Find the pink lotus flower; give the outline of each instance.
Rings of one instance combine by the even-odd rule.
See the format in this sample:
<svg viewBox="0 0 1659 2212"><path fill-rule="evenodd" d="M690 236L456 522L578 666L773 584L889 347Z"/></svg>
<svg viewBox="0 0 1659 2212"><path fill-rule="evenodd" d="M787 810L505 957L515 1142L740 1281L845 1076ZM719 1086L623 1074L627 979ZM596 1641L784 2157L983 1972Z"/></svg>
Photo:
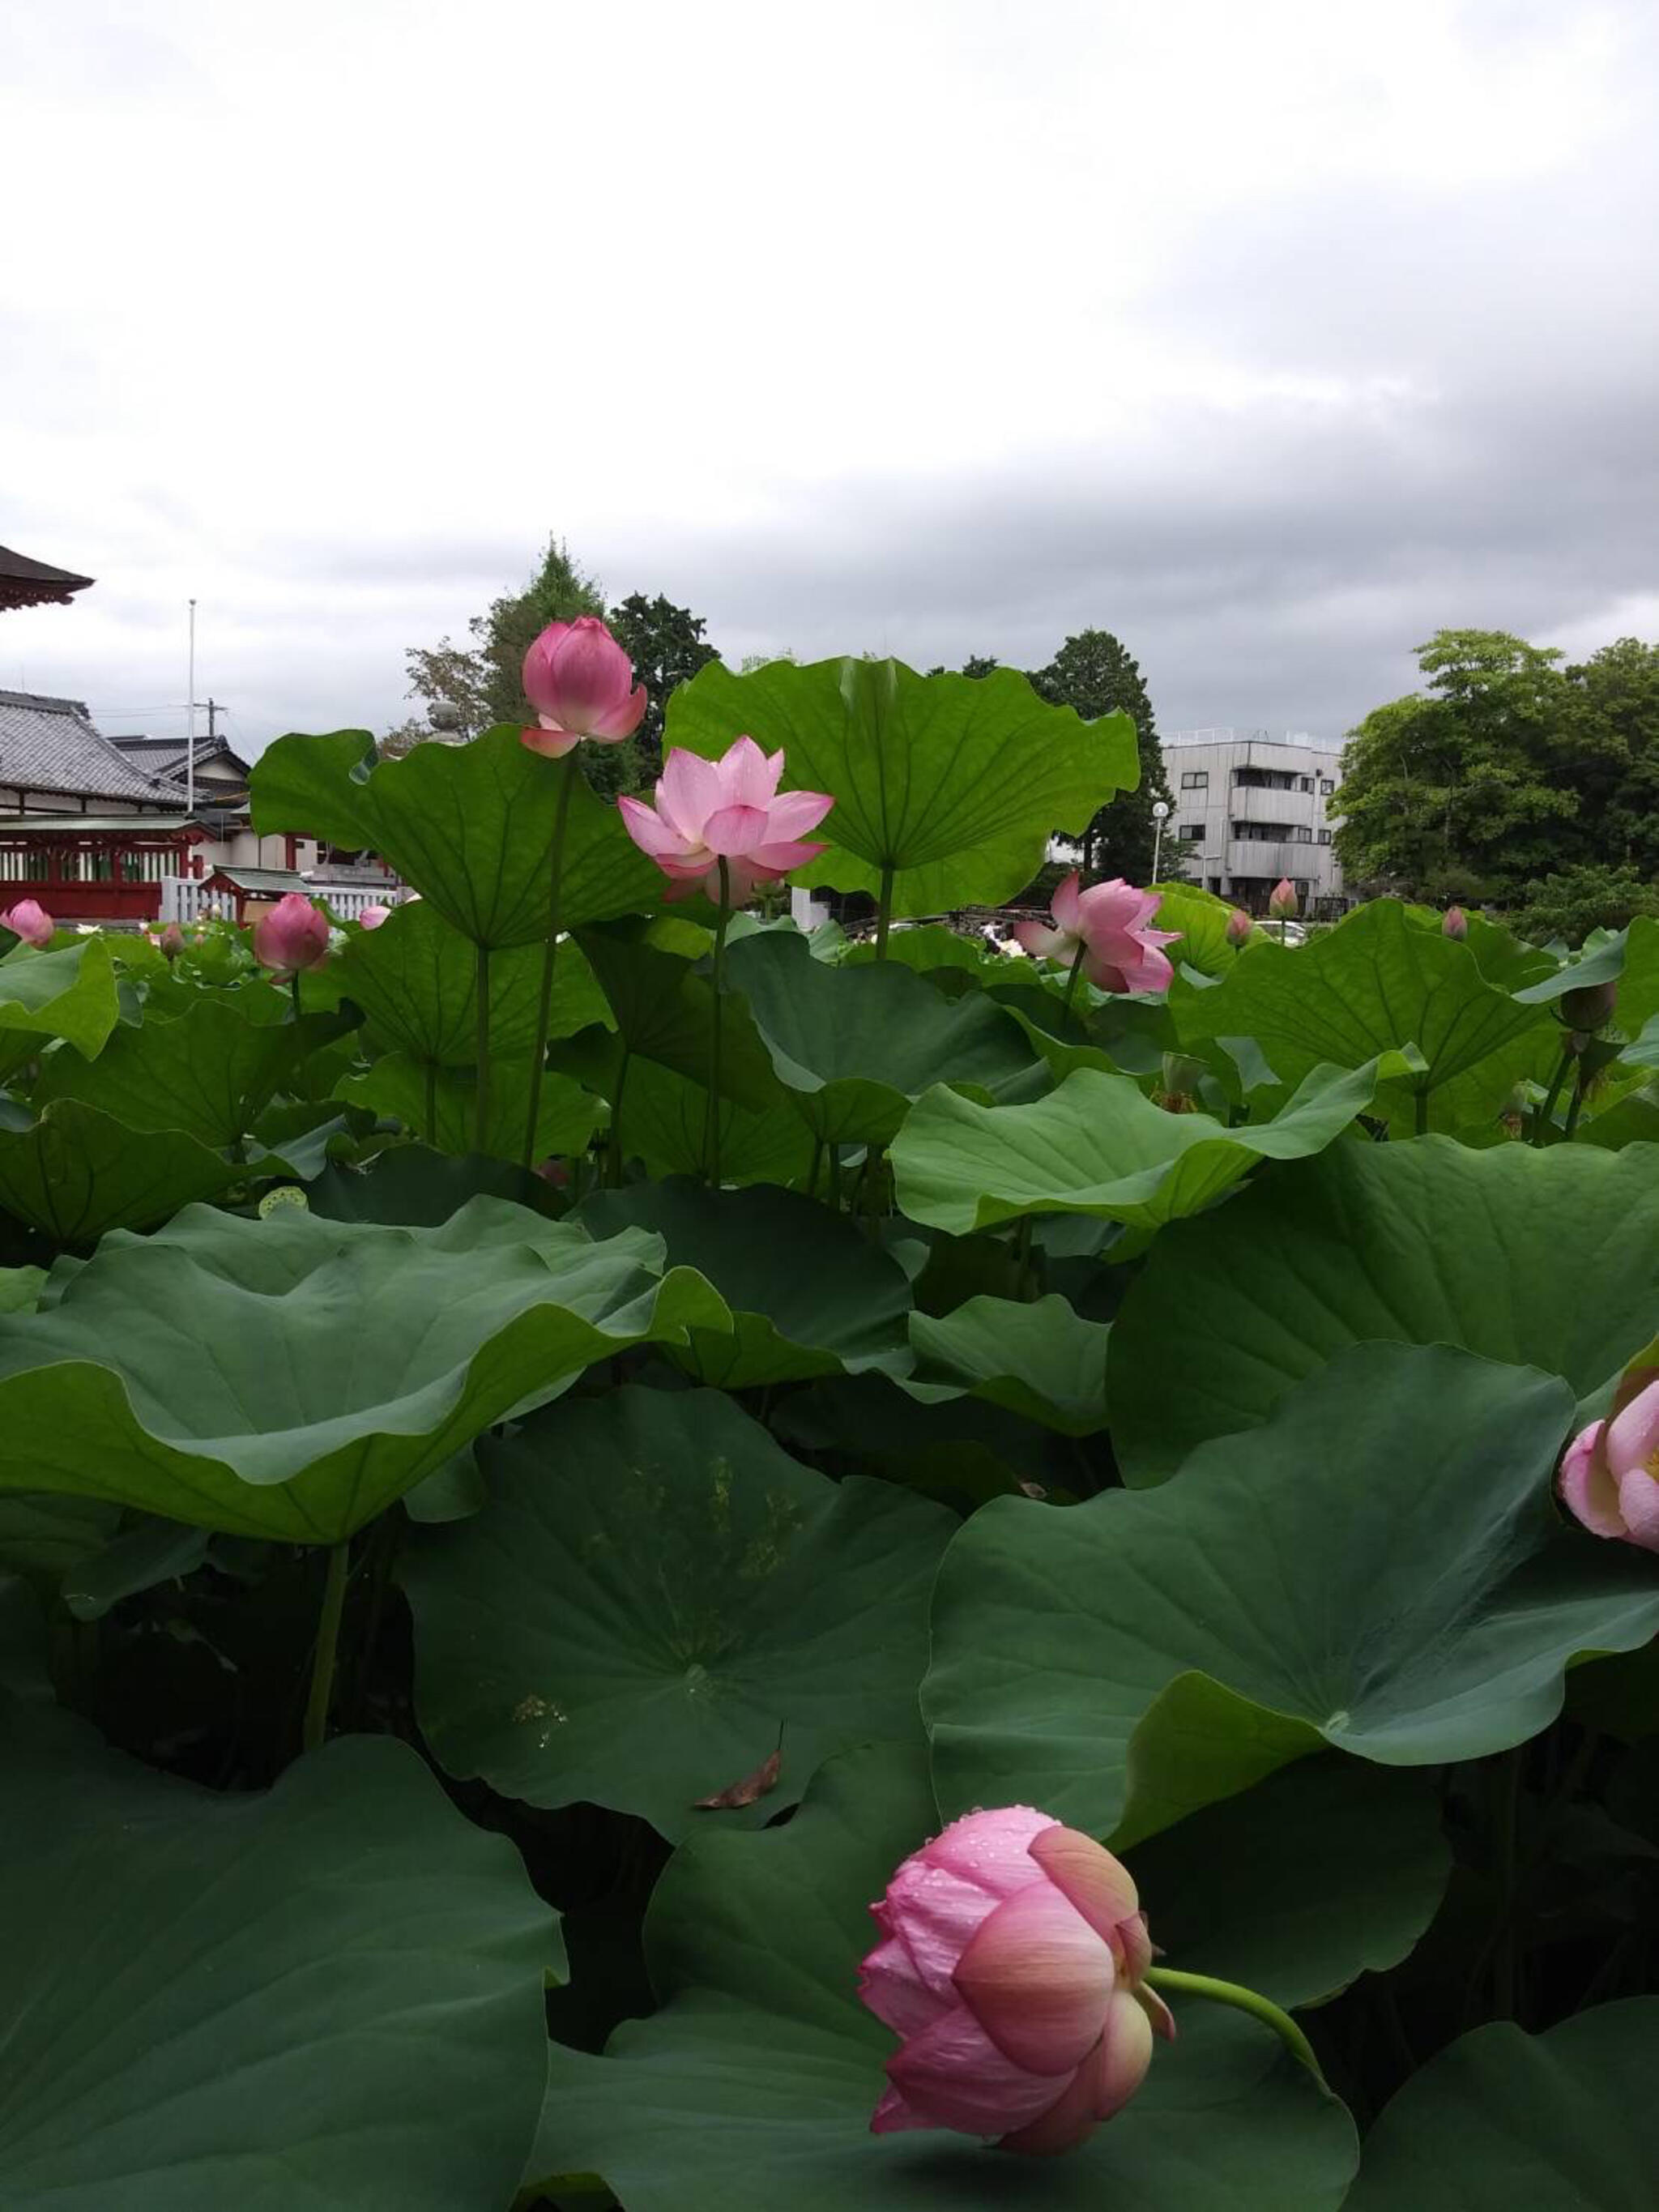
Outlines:
<svg viewBox="0 0 1659 2212"><path fill-rule="evenodd" d="M1076 871L1057 886L1051 906L1055 928L1032 921L1017 924L1013 935L1029 954L1071 963L1080 945L1085 948L1082 973L1098 988L1113 993L1160 993L1168 989L1174 970L1160 947L1181 934L1148 927L1161 902L1158 893L1140 890L1117 878L1080 891Z"/></svg>
<svg viewBox="0 0 1659 2212"><path fill-rule="evenodd" d="M159 949L168 961L175 960L184 950L185 940L180 926L175 921L170 921L161 931L157 941Z"/></svg>
<svg viewBox="0 0 1659 2212"><path fill-rule="evenodd" d="M890 2085L871 2120L873 2132L939 2127L1000 2139L1002 2148L1033 2154L1069 2149L1121 2108L1139 2086L1150 2063L1153 2033L1173 2038L1175 2025L1161 1999L1141 1981L1153 1954L1133 1879L1115 1857L1091 1838L1027 1807L969 1814L902 1863L872 1911L884 1938L863 1961L860 1998L903 2042L885 2065Z"/></svg>
<svg viewBox="0 0 1659 2212"><path fill-rule="evenodd" d="M1454 905L1447 909L1443 918L1442 933L1445 937L1455 941L1462 941L1468 938L1468 925L1467 916L1460 907Z"/></svg>
<svg viewBox="0 0 1659 2212"><path fill-rule="evenodd" d="M1247 943L1254 933L1255 924L1250 915L1241 909L1235 908L1230 914L1224 927L1224 934L1227 943L1237 949Z"/></svg>
<svg viewBox="0 0 1659 2212"><path fill-rule="evenodd" d="M617 800L629 836L676 885L668 898L690 896L700 885L716 903L721 899L720 862L726 860L732 905L743 904L757 885L815 860L825 848L823 843L800 842L804 833L816 827L836 803L830 795L806 791L776 792L786 758L781 750L768 757L750 737L739 736L720 761L710 761L678 748L671 750L654 792L655 807L626 795Z"/></svg>
<svg viewBox="0 0 1659 2212"><path fill-rule="evenodd" d="M382 926L391 915L392 908L378 903L369 903L362 908L359 916L360 927L365 930L374 930Z"/></svg>
<svg viewBox="0 0 1659 2212"><path fill-rule="evenodd" d="M620 742L635 732L646 711L648 699L644 688L635 684L632 662L600 619L585 615L568 623L555 621L531 645L523 665L525 695L538 714L538 726L521 731L524 744L551 758L563 757L585 738L608 743Z"/></svg>
<svg viewBox="0 0 1659 2212"><path fill-rule="evenodd" d="M289 975L319 965L327 956L330 927L325 915L303 894L291 892L284 896L253 925L253 949L258 961L277 975Z"/></svg>
<svg viewBox="0 0 1659 2212"><path fill-rule="evenodd" d="M1271 918L1279 920L1293 919L1299 914L1301 901L1293 884L1289 878L1281 878L1269 896L1268 914Z"/></svg>
<svg viewBox="0 0 1659 2212"><path fill-rule="evenodd" d="M1598 1537L1620 1539L1644 1549L1659 1552L1659 1370L1647 1369L1631 1371L1619 1388L1611 1418L1590 1425L1576 1437L1563 1458L1559 1476L1561 1497L1573 1516Z"/></svg>
<svg viewBox="0 0 1659 2212"><path fill-rule="evenodd" d="M56 927L53 920L36 901L25 897L0 915L0 924L9 929L20 939L39 949L50 945Z"/></svg>

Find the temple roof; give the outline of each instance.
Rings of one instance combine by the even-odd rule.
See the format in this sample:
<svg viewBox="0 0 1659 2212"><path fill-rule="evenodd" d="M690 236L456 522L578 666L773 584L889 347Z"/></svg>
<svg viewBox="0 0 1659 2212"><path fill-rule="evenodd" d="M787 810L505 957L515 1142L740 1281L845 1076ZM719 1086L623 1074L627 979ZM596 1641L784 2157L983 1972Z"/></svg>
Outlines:
<svg viewBox="0 0 1659 2212"><path fill-rule="evenodd" d="M68 604L73 593L88 587L94 580L41 562L0 546L0 608L21 608L46 604Z"/></svg>
<svg viewBox="0 0 1659 2212"><path fill-rule="evenodd" d="M131 763L93 726L83 703L68 699L0 690L0 786L68 795L144 801L178 810L181 796L175 784Z"/></svg>

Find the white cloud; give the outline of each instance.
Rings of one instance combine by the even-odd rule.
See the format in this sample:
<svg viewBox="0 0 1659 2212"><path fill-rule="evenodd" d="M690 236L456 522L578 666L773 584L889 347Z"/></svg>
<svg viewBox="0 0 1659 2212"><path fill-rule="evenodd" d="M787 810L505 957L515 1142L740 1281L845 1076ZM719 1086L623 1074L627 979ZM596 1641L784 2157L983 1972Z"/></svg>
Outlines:
<svg viewBox="0 0 1659 2212"><path fill-rule="evenodd" d="M1141 658L1164 720L1340 726L1412 678L1409 647L1438 623L1480 619L1582 641L1659 593L1651 527L1659 454L1650 386L1659 320L1650 276L1659 173L1647 118L1659 79L1659 20L1648 5L989 4L989 0L858 0L831 10L635 0L627 9L503 1L24 3L0 26L0 134L40 208L9 228L0 264L0 404L9 434L0 540L99 576L82 604L0 620L0 676L129 708L182 699L184 600L201 600L201 684L231 700L243 738L400 714L403 645L435 638L520 577L552 528L617 591L661 588L705 612L724 647L890 648L923 664L980 649L1032 659L1086 620L1116 628Z"/></svg>

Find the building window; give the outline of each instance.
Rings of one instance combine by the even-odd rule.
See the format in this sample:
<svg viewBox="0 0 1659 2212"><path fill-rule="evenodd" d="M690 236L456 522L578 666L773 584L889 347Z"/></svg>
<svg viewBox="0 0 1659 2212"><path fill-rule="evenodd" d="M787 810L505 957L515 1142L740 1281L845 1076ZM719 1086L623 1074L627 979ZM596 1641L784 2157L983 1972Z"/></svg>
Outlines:
<svg viewBox="0 0 1659 2212"><path fill-rule="evenodd" d="M1313 842L1311 826L1306 824L1299 824L1295 827L1293 842Z"/></svg>
<svg viewBox="0 0 1659 2212"><path fill-rule="evenodd" d="M1332 831L1327 828L1321 828L1317 834L1317 842L1322 845L1329 846L1332 842Z"/></svg>
<svg viewBox="0 0 1659 2212"><path fill-rule="evenodd" d="M1187 824L1182 827L1177 833L1181 839L1194 842L1200 842L1204 835L1204 826L1201 823Z"/></svg>
<svg viewBox="0 0 1659 2212"><path fill-rule="evenodd" d="M1208 789L1208 771L1182 771L1181 777L1181 788L1184 791L1190 790Z"/></svg>
<svg viewBox="0 0 1659 2212"><path fill-rule="evenodd" d="M1334 780L1329 777L1321 777L1319 781L1319 788L1321 795L1328 796L1334 793L1335 787Z"/></svg>
<svg viewBox="0 0 1659 2212"><path fill-rule="evenodd" d="M1314 789L1314 779L1310 775L1298 775L1296 779L1296 787L1298 792L1311 794Z"/></svg>

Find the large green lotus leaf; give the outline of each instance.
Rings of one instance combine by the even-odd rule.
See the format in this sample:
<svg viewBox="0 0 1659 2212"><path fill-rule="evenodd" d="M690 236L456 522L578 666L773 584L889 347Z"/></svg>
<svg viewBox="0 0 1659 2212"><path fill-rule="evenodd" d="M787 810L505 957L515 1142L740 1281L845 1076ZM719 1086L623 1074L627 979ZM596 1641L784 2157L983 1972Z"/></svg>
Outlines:
<svg viewBox="0 0 1659 2212"><path fill-rule="evenodd" d="M1443 2051L1400 2090L1367 2136L1361 2172L1346 2212L1514 2212L1522 2206L1553 2212L1651 2212L1659 2171L1659 2102L1653 2095L1653 2061L1659 2042L1659 1997L1641 1996L1583 2012L1534 2037L1508 2021L1482 2026Z"/></svg>
<svg viewBox="0 0 1659 2212"><path fill-rule="evenodd" d="M1358 2159L1351 2120L1261 2027L1212 2006L1185 2008L1177 2042L1159 2046L1146 2084L1123 2112L1076 2153L1049 2160L999 2155L967 2137L932 2131L872 2136L868 2126L896 2039L856 2000L859 1961L878 1939L869 1911L899 1862L939 1828L919 1761L908 1750L872 1748L838 1759L816 1778L800 1813L780 1829L697 1834L678 1852L657 1886L646 1920L647 1956L663 2009L618 2029L605 2058L552 2046L548 2098L529 2176L601 2172L628 2212L1335 2212Z"/></svg>
<svg viewBox="0 0 1659 2212"><path fill-rule="evenodd" d="M1134 1848L1128 1861L1166 1964L1242 1983L1291 2008L1319 2002L1336 1994L1364 1972L1384 1972L1408 1955L1439 1908L1452 1860L1442 1828L1438 1778L1429 1772L1378 1767L1328 1752L1280 1770L1241 1796L1206 1808Z"/></svg>
<svg viewBox="0 0 1659 2212"><path fill-rule="evenodd" d="M61 1245L89 1244L111 1229L143 1229L167 1218L191 1202L216 1196L250 1172L192 1136L176 1130L140 1132L76 1099L61 1099L47 1106L37 1121L9 1102L0 1102L0 1206Z"/></svg>
<svg viewBox="0 0 1659 2212"><path fill-rule="evenodd" d="M96 1060L85 1061L64 1052L48 1056L33 1096L38 1107L63 1097L76 1099L137 1131L183 1131L210 1148L228 1147L240 1141L264 1107L303 1059L341 1034L343 1023L332 1015L311 1015L280 1024L246 1019L234 1001L201 996L177 1018L118 1025Z"/></svg>
<svg viewBox="0 0 1659 2212"><path fill-rule="evenodd" d="M902 1375L913 1364L906 1328L911 1302L908 1279L896 1262L866 1240L852 1221L802 1195L768 1185L717 1191L687 1179L596 1192L583 1201L579 1216L595 1237L608 1237L628 1226L654 1231L664 1238L670 1264L691 1267L712 1283L731 1311L731 1331L695 1332L681 1360L703 1382L731 1389L872 1370Z"/></svg>
<svg viewBox="0 0 1659 2212"><path fill-rule="evenodd" d="M1230 903L1192 885L1178 884L1156 885L1161 902L1153 925L1160 929L1180 932L1178 943L1164 948L1169 957L1212 978L1225 975L1240 955L1226 936L1227 925L1236 909Z"/></svg>
<svg viewBox="0 0 1659 2212"><path fill-rule="evenodd" d="M560 1211L549 1182L515 1164L475 1156L464 1158L439 1154L420 1144L390 1147L364 1169L336 1165L325 1170L305 1194L313 1213L332 1219L414 1227L436 1227L445 1223L471 1199L483 1196L512 1200L532 1211L551 1216Z"/></svg>
<svg viewBox="0 0 1659 2212"><path fill-rule="evenodd" d="M11 1067L30 1055L29 1039L63 1038L89 1060L100 1052L118 1022L119 1012L117 981L107 946L101 937L97 936L41 951L19 943L0 962L0 1061Z"/></svg>
<svg viewBox="0 0 1659 2212"><path fill-rule="evenodd" d="M477 1135L477 1085L471 1068L418 1065L402 1053L391 1053L373 1063L366 1072L346 1076L335 1086L337 1097L401 1123L409 1133L447 1154L466 1155L475 1152ZM538 1105L535 1158L580 1154L605 1114L601 1101L566 1074L544 1075ZM519 1159L523 1153L532 1062L525 1056L492 1060L484 1150L501 1159Z"/></svg>
<svg viewBox="0 0 1659 2212"><path fill-rule="evenodd" d="M1146 1230L1208 1206L1264 1159L1301 1158L1329 1145L1370 1102L1375 1088L1375 1062L1353 1070L1316 1068L1273 1121L1232 1129L1201 1114L1175 1114L1152 1104L1131 1079L1083 1067L1034 1104L987 1108L941 1086L927 1093L912 1109L890 1150L898 1207L910 1218L961 1236L1028 1214L1077 1213L1109 1218Z"/></svg>
<svg viewBox="0 0 1659 2212"><path fill-rule="evenodd" d="M893 963L837 967L813 959L805 939L775 932L750 937L730 949L726 969L731 988L744 995L775 1072L800 1117L825 1145L885 1144L896 1134L915 1098L932 1085L964 1085L987 1101L1022 1088L1024 1096L1044 1081L1037 1056L1014 1022L977 993L951 1001L913 972Z"/></svg>
<svg viewBox="0 0 1659 2212"><path fill-rule="evenodd" d="M544 2078L543 1974L556 1951L554 1925L508 1844L461 1819L415 1753L389 1738L346 1738L297 1763L267 1795L222 1796L148 1771L76 1729L8 1747L8 1813L0 1836L0 1915L7 1968L0 1996L0 2157L6 2212L439 2212L508 2203L536 2124Z"/></svg>
<svg viewBox="0 0 1659 2212"><path fill-rule="evenodd" d="M0 1575L16 1574L52 1595L56 1593L65 1574L82 1561L100 1554L117 1532L121 1517L118 1508L100 1500L44 1493L15 1492L0 1497Z"/></svg>
<svg viewBox="0 0 1659 2212"><path fill-rule="evenodd" d="M477 1060L477 949L425 899L401 904L376 931L354 933L331 970L340 993L361 1006L377 1039L415 1060L455 1067L472 1066ZM520 945L494 952L489 969L489 1036L491 1054L528 1058L534 1044L544 951L539 945ZM556 963L551 1033L557 1036L606 1016L605 1002L579 950L567 939Z"/></svg>
<svg viewBox="0 0 1659 2212"><path fill-rule="evenodd" d="M1267 942L1252 947L1212 988L1188 992L1174 1002L1183 1036L1193 1040L1253 1036L1283 1081L1297 1082L1318 1062L1355 1068L1391 1050L1414 1045L1425 1065L1409 1087L1429 1091L1433 1125L1450 1127L1474 1120L1484 1103L1495 1112L1516 1079L1517 1053L1524 1059L1539 1036L1547 1048L1550 1018L1542 1008L1520 1004L1504 989L1487 981L1468 946L1415 927L1396 902L1377 901L1358 908L1335 927L1294 950ZM1481 1085L1456 1083L1480 1067Z"/></svg>
<svg viewBox="0 0 1659 2212"><path fill-rule="evenodd" d="M709 1285L685 1269L659 1275L660 1241L633 1231L603 1243L499 1200L478 1198L434 1230L330 1221L291 1206L255 1220L195 1206L149 1238L115 1237L66 1276L56 1304L40 1315L0 1317L0 1487L99 1497L228 1533L319 1543L342 1540L496 1420L551 1397L574 1371L643 1340L683 1341L690 1326L720 1327L725 1310Z"/></svg>
<svg viewBox="0 0 1659 2212"><path fill-rule="evenodd" d="M672 1839L717 1815L696 1808L781 1755L776 1786L731 1817L757 1825L788 1807L826 1757L861 1742L914 1739L916 1686L927 1659L928 1593L954 1518L945 1509L888 1485L854 1476L839 1486L791 1461L761 1426L720 1393L623 1388L598 1399L563 1401L505 1443L481 1448L490 1501L475 1518L416 1538L398 1569L415 1613L416 1706L424 1737L446 1770L544 1808L587 1800L638 1814Z"/></svg>
<svg viewBox="0 0 1659 2212"><path fill-rule="evenodd" d="M584 930L580 942L625 1048L706 1086L709 1079L714 997L711 982L696 966L711 940L675 917L646 925L625 923ZM722 1009L720 1094L753 1112L763 1112L779 1103L782 1096L767 1048L743 1004L728 997ZM681 934L700 940L694 953L673 948ZM672 931L668 945L653 941Z"/></svg>
<svg viewBox="0 0 1659 2212"><path fill-rule="evenodd" d="M1156 1241L1115 1322L1109 1383L1114 1446L1127 1481L1143 1484L1166 1479L1199 1443L1265 1421L1287 1390L1354 1341L1445 1342L1498 1360L1562 1374L1581 1400L1607 1382L1659 1328L1659 1151L1650 1145L1613 1154L1586 1146L1474 1150L1434 1137L1408 1144L1342 1145L1265 1176L1226 1206L1170 1229Z"/></svg>
<svg viewBox="0 0 1659 2212"><path fill-rule="evenodd" d="M951 996L976 981L984 984L1006 980L1010 970L1019 964L976 936L965 935L941 923L897 927L891 933L885 958L930 976ZM875 963L878 956L872 939L843 945L836 964L860 965Z"/></svg>
<svg viewBox="0 0 1659 2212"><path fill-rule="evenodd" d="M1085 1830L1131 1843L1327 1744L1388 1766L1480 1758L1527 1740L1560 1711L1565 1668L1579 1652L1632 1650L1659 1629L1659 1577L1650 1558L1564 1524L1551 1505L1551 1478L1574 1412L1565 1382L1441 1346L1354 1346L1284 1399L1267 1425L1200 1447L1173 1481L1150 1491L1112 1491L1065 1512L1023 1500L994 1499L952 1541L936 1589L933 1665L923 1692L942 1806L1034 1802Z"/></svg>
<svg viewBox="0 0 1659 2212"><path fill-rule="evenodd" d="M503 726L464 745L423 744L399 759L377 761L372 738L363 731L283 737L263 753L251 779L253 819L259 834L295 831L345 847L375 850L473 943L500 948L544 939L548 918L548 861L561 779L559 768L521 744L518 728ZM600 799L578 773L571 796L563 863L561 917L564 927L651 906L661 894L661 873L633 843L615 806Z"/></svg>
<svg viewBox="0 0 1659 2212"><path fill-rule="evenodd" d="M1065 1297L1050 1294L1027 1304L982 1294L970 1298L943 1317L913 1310L908 1324L917 1361L915 1376L900 1378L901 1387L922 1403L939 1402L967 1393L1068 1434L1083 1437L1105 1426L1107 1347L1111 1328L1079 1316Z"/></svg>
<svg viewBox="0 0 1659 2212"><path fill-rule="evenodd" d="M1080 830L1115 792L1136 787L1139 768L1133 722L1121 711L1085 723L1072 708L1045 704L1021 674L1000 670L981 680L946 674L926 678L897 661L841 659L800 666L779 662L741 676L714 661L671 695L665 743L709 757L721 756L740 732L786 755L785 786L832 793L836 804L817 835L830 848L795 880L876 891L886 869L894 873L894 914L935 914L974 902L997 906L1025 886L1042 866L1053 830Z"/></svg>
<svg viewBox="0 0 1659 2212"><path fill-rule="evenodd" d="M620 1149L626 1160L640 1159L654 1176L699 1176L706 1167L708 1094L706 1086L647 1059L629 1059L618 1102L615 1063L582 1076L611 1101L614 1122L620 1125ZM720 1166L723 1183L732 1184L805 1182L813 1152L813 1139L788 1101L758 1113L725 1099L720 1110ZM556 1047L551 1064L561 1065L560 1049Z"/></svg>
<svg viewBox="0 0 1659 2212"><path fill-rule="evenodd" d="M1515 993L1522 1003L1547 1005L1556 1009L1566 993L1611 982L1616 984L1615 1020L1626 1036L1632 1038L1659 1013L1659 920L1646 916L1636 919L1626 930L1607 935L1577 958L1564 962L1530 987Z"/></svg>

